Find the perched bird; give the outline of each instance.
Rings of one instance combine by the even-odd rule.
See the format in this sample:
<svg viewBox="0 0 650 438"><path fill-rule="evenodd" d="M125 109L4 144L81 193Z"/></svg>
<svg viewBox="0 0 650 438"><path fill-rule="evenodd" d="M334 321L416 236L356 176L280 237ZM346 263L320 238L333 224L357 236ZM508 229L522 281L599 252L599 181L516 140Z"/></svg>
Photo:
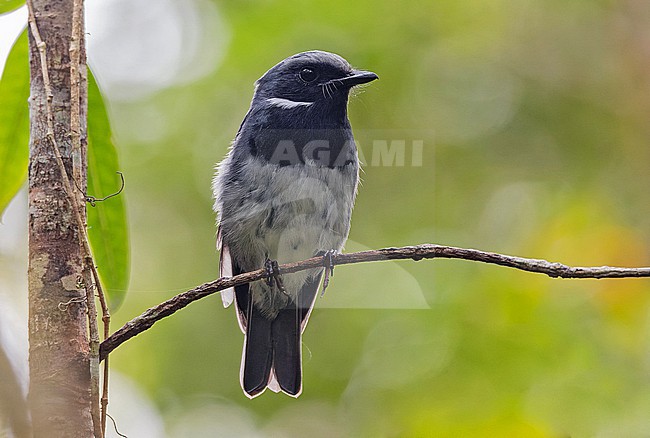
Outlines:
<svg viewBox="0 0 650 438"><path fill-rule="evenodd" d="M221 295L225 308L235 301L239 324L245 336L240 377L242 388L249 398L255 397L268 388L297 398L302 390L301 337L313 306L324 267L277 277L277 265L323 255L324 259L341 250L349 232L351 213L357 190L359 166L357 152L347 114L348 97L351 87L378 79L375 73L353 69L347 61L336 54L320 51L307 51L287 58L270 69L257 81L252 102L226 157L218 166L213 185L218 226L217 246L220 251L220 276L230 276L266 267L270 278L222 291Z"/></svg>

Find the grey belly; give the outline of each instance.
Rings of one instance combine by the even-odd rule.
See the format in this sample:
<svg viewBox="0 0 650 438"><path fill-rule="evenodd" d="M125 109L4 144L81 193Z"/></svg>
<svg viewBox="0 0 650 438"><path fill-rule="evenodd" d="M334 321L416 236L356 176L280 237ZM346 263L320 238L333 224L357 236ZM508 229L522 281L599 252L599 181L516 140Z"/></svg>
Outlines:
<svg viewBox="0 0 650 438"><path fill-rule="evenodd" d="M259 184L252 186L250 202L237 202L237 208L232 208L227 223L222 223L223 237L235 262L245 271L263 268L266 259L276 260L279 264L298 261L312 257L320 251L341 250L349 230L351 210L356 188L356 173L345 174L328 168L326 174L311 175L307 173L310 169L281 168L273 177L266 180L272 182L264 187ZM272 315L294 298L301 288L308 276L318 275L320 268L282 276L287 294L268 286L261 280L250 285L254 303L266 313Z"/></svg>

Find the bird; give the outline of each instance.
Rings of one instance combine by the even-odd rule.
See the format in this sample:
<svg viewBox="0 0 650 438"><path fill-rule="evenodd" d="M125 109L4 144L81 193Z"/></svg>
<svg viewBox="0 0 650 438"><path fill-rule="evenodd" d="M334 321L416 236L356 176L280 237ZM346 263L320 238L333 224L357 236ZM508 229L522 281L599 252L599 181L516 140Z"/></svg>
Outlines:
<svg viewBox="0 0 650 438"><path fill-rule="evenodd" d="M352 210L357 191L359 176L358 153L346 111L351 88L379 79L374 72L354 69L342 56L329 52L314 50L293 55L273 66L256 81L252 101L226 156L217 166L212 185L217 216L217 242L220 276L231 276L263 268L267 270L268 278L220 291L225 308L234 302L239 325L244 335L240 375L240 383L245 395L252 400L267 389L297 398L302 392L302 335L314 306L322 275L326 269L333 269L332 256L341 251L349 233ZM289 274L278 273L277 264L299 261L316 256L323 256L323 267Z"/></svg>

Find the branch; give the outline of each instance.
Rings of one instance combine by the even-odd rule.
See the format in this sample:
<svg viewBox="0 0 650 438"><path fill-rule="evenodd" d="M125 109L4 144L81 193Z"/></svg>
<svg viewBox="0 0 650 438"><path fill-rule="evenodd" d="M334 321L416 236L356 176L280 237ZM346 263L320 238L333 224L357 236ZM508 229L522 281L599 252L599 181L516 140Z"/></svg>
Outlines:
<svg viewBox="0 0 650 438"><path fill-rule="evenodd" d="M650 277L650 267L633 268L613 267L571 267L563 264L537 259L530 259L476 250L430 244L365 251L355 253L332 255L333 265L339 265L378 261L411 259L416 261L437 258L460 259L504 266L530 272L545 274L554 278L629 278ZM180 294L146 311L126 324L101 343L100 350L100 360L104 360L110 352L129 339L150 328L156 322L174 313L195 301L225 289L265 278L267 270L261 269L230 277L223 277ZM323 257L318 256L303 261L279 265L281 274L292 273L309 269L323 267Z"/></svg>

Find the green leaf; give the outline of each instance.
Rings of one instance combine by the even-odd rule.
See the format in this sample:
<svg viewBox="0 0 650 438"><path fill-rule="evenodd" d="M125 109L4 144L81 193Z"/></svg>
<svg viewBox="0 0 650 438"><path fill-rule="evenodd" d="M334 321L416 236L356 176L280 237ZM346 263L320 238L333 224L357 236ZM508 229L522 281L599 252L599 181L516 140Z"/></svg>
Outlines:
<svg viewBox="0 0 650 438"><path fill-rule="evenodd" d="M13 46L7 60L0 84L0 219L4 210L16 194L26 179L28 167L29 143L29 112L28 108L29 86L29 71L27 34L25 30L16 41Z"/></svg>
<svg viewBox="0 0 650 438"><path fill-rule="evenodd" d="M123 193L101 202L97 202L95 208L88 204L88 234L95 262L111 309L116 310L124 299L129 281L129 246L124 197ZM105 105L99 87L89 70L88 79L88 195L100 198L116 193L121 188L121 181L118 174L119 168L117 153L111 138L110 125Z"/></svg>
<svg viewBox="0 0 650 438"><path fill-rule="evenodd" d="M8 13L13 11L21 7L25 4L25 0L0 0L0 15Z"/></svg>
<svg viewBox="0 0 650 438"><path fill-rule="evenodd" d="M25 30L16 41L8 57L0 84L0 216L25 181L27 175L29 150L29 75L27 34ZM95 261L111 307L116 310L124 299L129 279L129 249L125 207L123 194L88 207L88 233ZM91 73L89 71L88 90L88 193L98 199L119 190L121 181L117 173L119 169L117 154L112 142L109 120L101 93ZM8 3L0 0L0 11Z"/></svg>

